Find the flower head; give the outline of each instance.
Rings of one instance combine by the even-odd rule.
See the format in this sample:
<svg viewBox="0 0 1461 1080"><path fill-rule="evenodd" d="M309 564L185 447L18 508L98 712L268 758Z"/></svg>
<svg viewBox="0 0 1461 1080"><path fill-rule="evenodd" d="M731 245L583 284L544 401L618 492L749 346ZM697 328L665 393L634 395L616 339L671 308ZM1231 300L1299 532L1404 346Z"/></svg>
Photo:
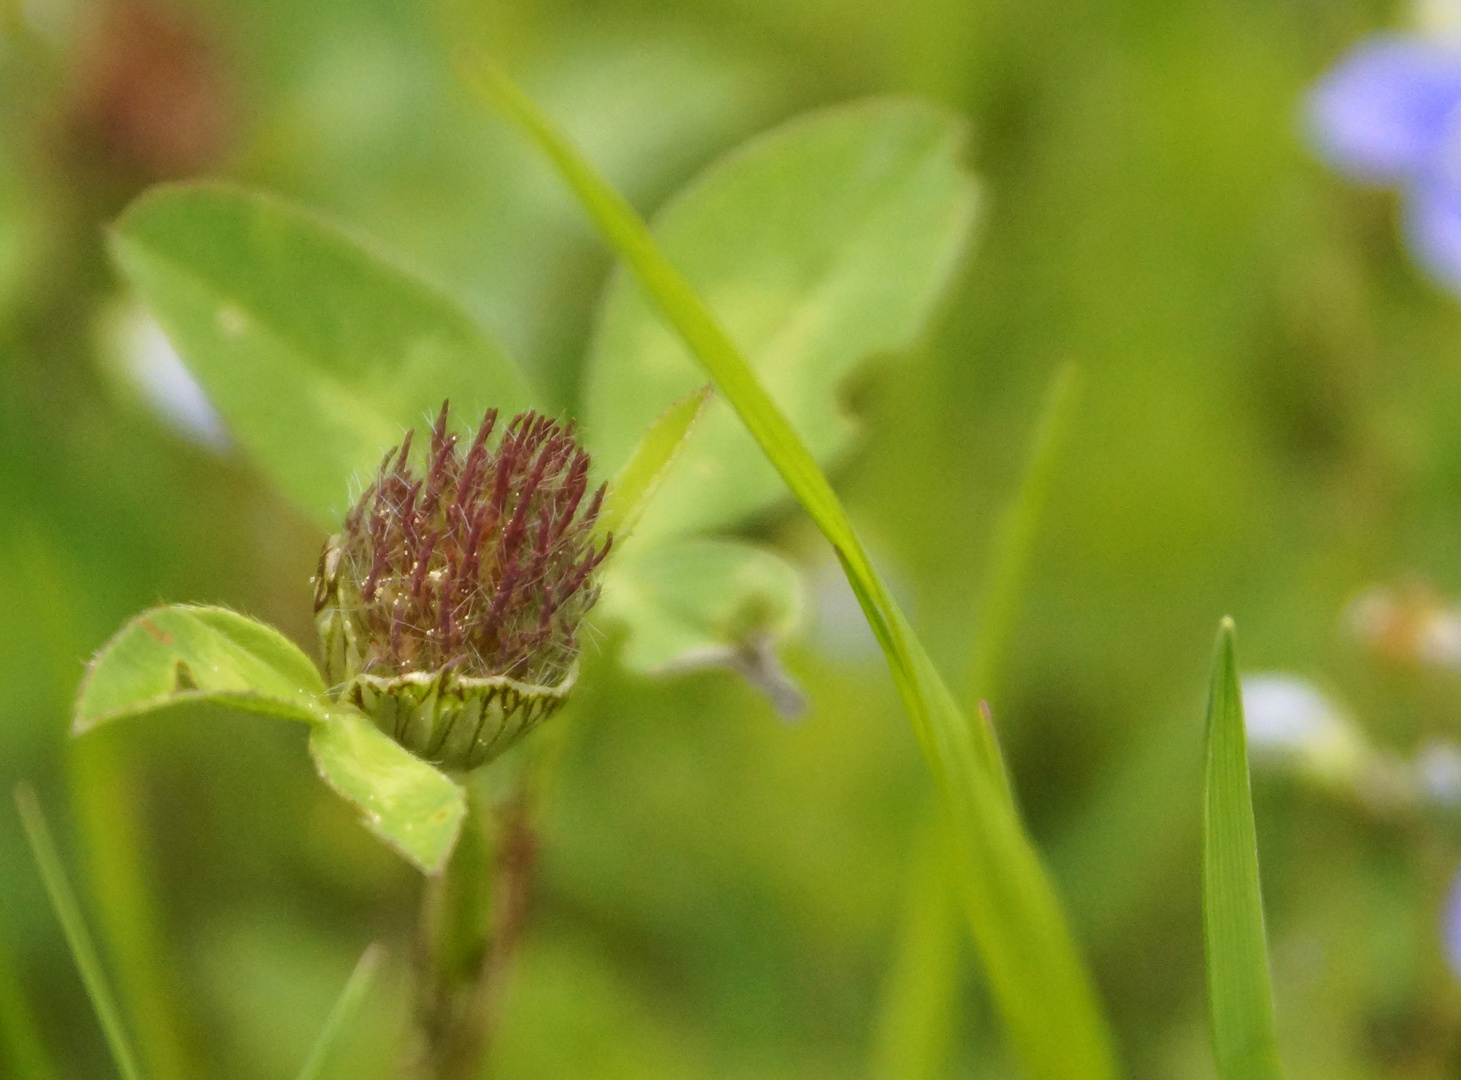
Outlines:
<svg viewBox="0 0 1461 1080"><path fill-rule="evenodd" d="M380 727L419 755L449 767L472 768L504 750L560 705L576 677L579 623L599 595L595 574L613 538L597 539L594 530L606 487L588 493L589 456L575 441L573 429L531 411L514 416L493 445L498 413L489 410L465 451L448 428L448 406L444 403L431 434L429 450L419 468L411 459L414 431L384 457L376 478L346 515L342 531L325 544L317 574L315 604L327 676L340 695L370 713Z"/></svg>
<svg viewBox="0 0 1461 1080"><path fill-rule="evenodd" d="M1403 183L1429 174L1449 141L1461 133L1461 51L1454 46L1417 37L1383 36L1366 41L1350 52L1317 86L1310 97L1310 115L1313 133L1321 151L1342 169L1377 183Z"/></svg>
<svg viewBox="0 0 1461 1080"><path fill-rule="evenodd" d="M1311 136L1319 151L1336 166L1365 181L1401 188L1404 200L1405 234L1414 254L1426 270L1455 291L1461 291L1461 47L1454 41L1415 36L1378 36L1360 44L1321 80L1309 97L1308 119Z"/></svg>

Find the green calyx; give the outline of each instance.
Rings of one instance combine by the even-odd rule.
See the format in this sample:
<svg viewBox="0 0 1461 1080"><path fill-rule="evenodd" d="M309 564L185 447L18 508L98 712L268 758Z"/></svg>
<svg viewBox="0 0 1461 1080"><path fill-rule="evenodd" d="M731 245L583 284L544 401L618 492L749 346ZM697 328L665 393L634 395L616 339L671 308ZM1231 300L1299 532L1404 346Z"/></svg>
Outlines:
<svg viewBox="0 0 1461 1080"><path fill-rule="evenodd" d="M358 675L346 685L340 696L371 717L381 730L417 756L449 770L464 771L474 769L500 755L553 714L567 698L577 679L576 663L556 686L525 684L504 676L475 677L459 676L453 671L415 672L389 677Z"/></svg>

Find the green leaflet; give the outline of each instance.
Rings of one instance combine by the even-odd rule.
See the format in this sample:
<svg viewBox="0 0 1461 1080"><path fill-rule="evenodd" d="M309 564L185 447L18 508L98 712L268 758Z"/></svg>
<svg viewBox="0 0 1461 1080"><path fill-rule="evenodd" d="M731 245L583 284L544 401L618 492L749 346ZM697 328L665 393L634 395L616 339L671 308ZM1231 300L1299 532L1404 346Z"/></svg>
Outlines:
<svg viewBox="0 0 1461 1080"><path fill-rule="evenodd" d="M427 874L441 872L455 843L467 809L463 789L449 777L400 746L353 709L339 708L322 724L311 730L310 751L320 775L336 792L361 810L364 825Z"/></svg>
<svg viewBox="0 0 1461 1080"><path fill-rule="evenodd" d="M710 168L662 213L655 228L670 255L717 308L797 430L824 462L846 452L857 430L836 400L850 373L873 354L905 349L915 340L967 240L974 204L974 185L958 158L963 129L956 120L916 102L873 101L804 118L754 140ZM637 573L610 567L610 593L626 599L611 612L631 631L622 658L635 671L664 671L728 659L755 638L770 669L745 673L769 690L790 687L775 671L768 643L785 633L801 603L796 573L770 553L726 546L703 578L681 573L705 547L673 555L664 572L640 562ZM636 440L657 411L704 379L701 369L630 278L620 272L606 297L588 366L584 421L598 461L610 467L628 458L621 481L637 459ZM687 438L673 470L660 472L666 492L648 507L638 530L646 541L727 528L785 495L780 481L726 402L710 401ZM742 624L727 636L728 619Z"/></svg>
<svg viewBox="0 0 1461 1080"><path fill-rule="evenodd" d="M819 462L831 462L847 451L857 429L837 400L850 374L871 355L907 349L922 330L967 241L976 203L974 183L960 161L964 129L956 118L922 102L879 99L811 114L753 140L713 166L657 216L654 230L664 252L716 314L790 424ZM642 432L667 404L703 382L703 370L631 276L620 272L606 297L589 360L583 422L602 464L613 469L628 458ZM645 538L730 527L785 495L775 469L759 454L728 401L713 401L691 436L679 465L640 527Z"/></svg>
<svg viewBox="0 0 1461 1080"><path fill-rule="evenodd" d="M73 731L79 735L102 723L186 703L206 702L249 712L316 724L322 722L329 710L324 683L310 659L275 629L224 608L177 605L152 609L131 619L97 654L89 664L77 699Z"/></svg>
<svg viewBox="0 0 1461 1080"><path fill-rule="evenodd" d="M233 433L283 490L327 528L333 528L346 505L348 482L369 476L386 448L450 396L459 416L474 417L493 405L508 415L532 405L530 390L514 364L453 301L307 213L275 199L216 185L171 185L152 189L125 212L111 231L112 255L199 379Z"/></svg>
<svg viewBox="0 0 1461 1080"><path fill-rule="evenodd" d="M960 884L970 922L996 1001L1027 1074L1034 1080L1103 1080L1116 1075L1108 1031L1050 882L1018 817L990 731L964 717L868 557L829 481L704 300L667 258L642 220L527 96L492 66L480 63L469 72L483 92L551 159L599 228L700 361L785 481L833 546L882 649L949 812L961 855Z"/></svg>
<svg viewBox="0 0 1461 1080"><path fill-rule="evenodd" d="M275 629L222 608L179 605L154 609L134 618L108 642L91 662L78 699L73 731L81 735L99 724L185 703L208 703L314 725L310 745L320 773L338 793L362 810L364 824L426 873L438 871L449 853L466 806L459 787L448 777L399 746L352 709L329 702L321 676L307 657Z"/></svg>
<svg viewBox="0 0 1461 1080"><path fill-rule="evenodd" d="M1273 1026L1273 1013L1241 695L1235 658L1233 621L1225 618L1220 631L1207 714L1204 810L1203 915L1209 1014L1214 1054L1222 1080L1279 1080L1282 1076Z"/></svg>
<svg viewBox="0 0 1461 1080"><path fill-rule="evenodd" d="M790 632L797 625L803 603L799 572L774 553L734 539L693 538L635 546L609 567L600 604L603 617L623 622L634 629L620 656L630 669L650 674L712 665L753 665L759 649Z"/></svg>

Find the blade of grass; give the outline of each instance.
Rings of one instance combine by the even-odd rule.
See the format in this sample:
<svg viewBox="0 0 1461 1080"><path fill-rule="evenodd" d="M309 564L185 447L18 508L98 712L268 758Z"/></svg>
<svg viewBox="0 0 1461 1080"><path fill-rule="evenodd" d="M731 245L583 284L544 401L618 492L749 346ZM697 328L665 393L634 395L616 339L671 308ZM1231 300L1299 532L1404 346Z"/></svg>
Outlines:
<svg viewBox="0 0 1461 1080"><path fill-rule="evenodd" d="M1036 1080L1103 1080L1116 1074L1108 1032L1053 888L1016 812L991 731L965 718L868 557L828 480L698 294L664 257L645 223L526 95L490 64L470 57L466 71L471 82L551 159L604 236L713 379L790 488L831 543L878 641L954 823L962 858L960 882L973 933L1004 1020L1029 1076Z"/></svg>
<svg viewBox="0 0 1461 1080"><path fill-rule="evenodd" d="M1234 650L1234 623L1226 617L1221 625L1206 722L1203 893L1203 912L1209 1013L1214 1054L1221 1080L1279 1080L1282 1075L1276 1045L1243 714Z"/></svg>
<svg viewBox="0 0 1461 1080"><path fill-rule="evenodd" d="M1015 496L1000 518L986 578L980 614L966 675L966 703L972 708L979 700L993 701L998 691L1026 583L1036 541L1081 394L1083 375L1075 363L1066 363L1056 373L1047 389L1042 411L1032 439L1026 473Z"/></svg>
<svg viewBox="0 0 1461 1080"><path fill-rule="evenodd" d="M15 962L4 935L0 932L0 1074L37 1080L56 1080L57 1074L41 1037L35 1015L25 994Z"/></svg>
<svg viewBox="0 0 1461 1080"><path fill-rule="evenodd" d="M54 911L60 923L86 990L101 1025L118 1072L124 1080L141 1080L142 1074L122 1023L121 1016L75 895L66 877L65 871L33 788L28 783L20 783L14 790L14 797L24 829Z"/></svg>
<svg viewBox="0 0 1461 1080"><path fill-rule="evenodd" d="M599 522L599 527L620 537L631 533L645 509L682 450L686 438L710 396L712 388L707 385L674 402L650 425L632 455L611 484Z"/></svg>
<svg viewBox="0 0 1461 1080"><path fill-rule="evenodd" d="M962 937L955 895L950 885L947 830L942 813L932 805L920 830L918 854L908 879L900 928L877 1025L870 1071L873 1080L931 1080L951 1073L950 1057L954 1041L961 968Z"/></svg>
<svg viewBox="0 0 1461 1080"><path fill-rule="evenodd" d="M298 1075L298 1080L317 1080L341 1036L356 1016L372 985L384 955L384 949L378 942L367 947L357 963L328 1015L308 1058Z"/></svg>
<svg viewBox="0 0 1461 1080"><path fill-rule="evenodd" d="M948 861L924 856L916 862L874 1050L872 1076L889 1080L929 1080L946 1074L961 975L953 938L956 913L946 899L950 890ZM1033 436L1024 479L1001 517L989 563L967 683L965 702L974 708L994 695L1017 617L1037 537L1081 391L1081 373L1074 363L1062 365L1050 382ZM920 826L920 852L947 851L947 823L939 808L930 805Z"/></svg>
<svg viewBox="0 0 1461 1080"><path fill-rule="evenodd" d="M73 743L69 756L69 793L82 856L82 884L89 894L99 936L104 945L147 1072L155 1080L188 1080L202 1072L187 1050L169 977L167 938L148 882L146 846L125 754L117 738L94 737Z"/></svg>

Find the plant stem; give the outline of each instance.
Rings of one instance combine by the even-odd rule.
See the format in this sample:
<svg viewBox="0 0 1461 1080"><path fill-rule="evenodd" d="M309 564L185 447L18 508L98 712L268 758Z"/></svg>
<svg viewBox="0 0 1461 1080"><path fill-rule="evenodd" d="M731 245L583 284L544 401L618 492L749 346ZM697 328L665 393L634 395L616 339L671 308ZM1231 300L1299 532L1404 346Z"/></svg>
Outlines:
<svg viewBox="0 0 1461 1080"><path fill-rule="evenodd" d="M444 875L428 882L423 898L418 955L418 1052L413 1075L431 1080L474 1080L481 1076L527 920L537 845L527 794L521 788L495 809L478 785L469 789L469 811L460 840Z"/></svg>
<svg viewBox="0 0 1461 1080"><path fill-rule="evenodd" d="M518 949L527 926L531 898L533 874L537 860L538 838L531 820L529 803L525 797L518 796L506 807L502 817L496 861L497 880L494 895L493 936L482 975L481 998L484 1041L490 1039L502 1014L502 1004L515 965Z"/></svg>

